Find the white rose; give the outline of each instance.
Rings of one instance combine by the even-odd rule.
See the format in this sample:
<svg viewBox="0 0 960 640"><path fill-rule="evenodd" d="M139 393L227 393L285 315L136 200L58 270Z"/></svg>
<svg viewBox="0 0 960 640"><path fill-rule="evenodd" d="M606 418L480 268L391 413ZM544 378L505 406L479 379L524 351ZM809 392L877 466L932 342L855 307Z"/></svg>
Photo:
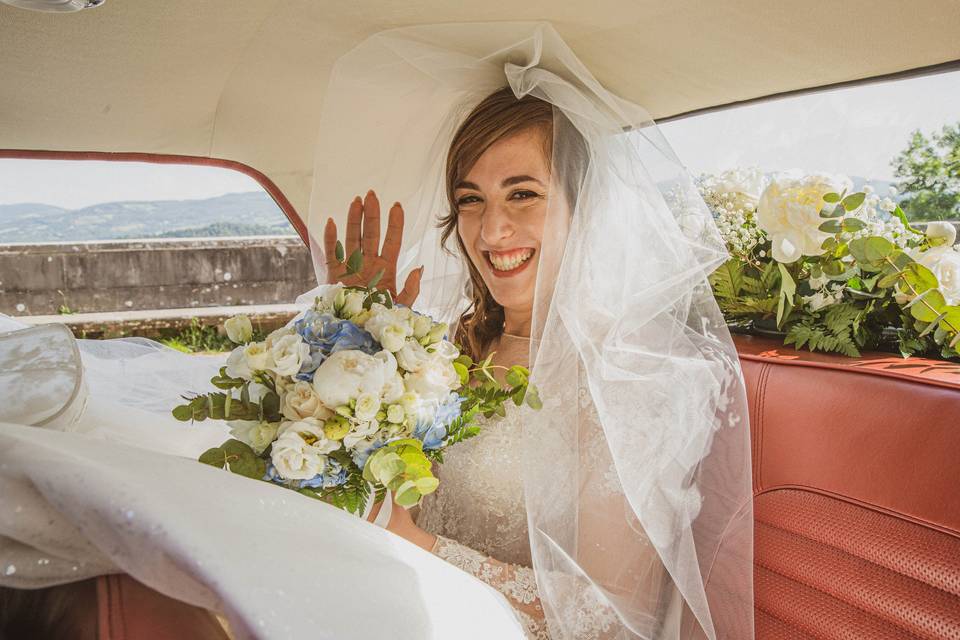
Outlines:
<svg viewBox="0 0 960 640"><path fill-rule="evenodd" d="M408 391L413 391L423 398L430 400L436 400L447 397L451 391L456 390L460 385L460 379L453 366L450 362L440 358L432 358L425 363L418 372L407 374L404 378L405 385Z"/></svg>
<svg viewBox="0 0 960 640"><path fill-rule="evenodd" d="M384 349L394 353L400 350L404 346L407 336L413 332L408 325L392 324L384 328L380 334L379 341Z"/></svg>
<svg viewBox="0 0 960 640"><path fill-rule="evenodd" d="M955 247L946 245L933 248L923 252L913 254L914 259L927 268L936 276L939 284L939 289L948 305L955 305L960 304L960 254Z"/></svg>
<svg viewBox="0 0 960 640"><path fill-rule="evenodd" d="M225 321L224 326L227 336L231 341L237 344L245 344L251 340L253 331L252 323L249 317L243 314L241 314L230 318Z"/></svg>
<svg viewBox="0 0 960 640"><path fill-rule="evenodd" d="M773 259L786 264L795 262L803 256L823 255L822 242L832 235L820 231L819 226L825 221L819 215L824 205L823 196L831 192L839 193L850 188L849 180L824 175L798 176L794 174L782 174L773 180L761 195L757 208L757 224L771 240Z"/></svg>
<svg viewBox="0 0 960 640"><path fill-rule="evenodd" d="M244 421L227 421L231 435L238 440L247 444L259 455L265 450L276 437L278 432L279 423L270 423L255 421Z"/></svg>
<svg viewBox="0 0 960 640"><path fill-rule="evenodd" d="M384 359L369 355L357 350L345 350L334 353L321 364L314 374L313 387L322 403L328 407L336 407L348 404L350 400L356 398L363 393L380 395L387 379L391 373L389 362Z"/></svg>
<svg viewBox="0 0 960 640"><path fill-rule="evenodd" d="M955 244L957 233L956 228L951 222L936 221L927 223L925 234L932 246L951 246Z"/></svg>
<svg viewBox="0 0 960 640"><path fill-rule="evenodd" d="M281 409L283 416L289 420L298 421L307 418L316 418L320 420L325 420L331 416L332 412L322 404L312 385L304 381L297 381L284 393Z"/></svg>
<svg viewBox="0 0 960 640"><path fill-rule="evenodd" d="M354 410L354 416L358 421L367 422L373 420L380 408L380 401L379 394L365 393L361 393L357 398Z"/></svg>
<svg viewBox="0 0 960 640"><path fill-rule="evenodd" d="M229 355L226 362L226 372L228 376L235 378L241 378L247 380L252 379L252 371L248 365L244 351L244 347L237 347Z"/></svg>
<svg viewBox="0 0 960 640"><path fill-rule="evenodd" d="M404 407L398 404L393 404L388 407L386 414L388 422L398 424L403 422L405 417Z"/></svg>
<svg viewBox="0 0 960 640"><path fill-rule="evenodd" d="M315 421L301 421L284 425L283 431L273 444L271 455L272 462L279 475L286 480L309 479L324 472L327 461L327 454L339 447L339 443L327 439L324 434L322 428L317 428Z"/></svg>
<svg viewBox="0 0 960 640"><path fill-rule="evenodd" d="M301 336L293 334L283 336L272 345L271 356L274 365L272 369L281 376L293 376L298 373L304 360L310 356L310 346L303 342Z"/></svg>
<svg viewBox="0 0 960 640"><path fill-rule="evenodd" d="M434 325L432 319L428 316L420 314L415 314L413 321L413 336L418 340L426 336Z"/></svg>
<svg viewBox="0 0 960 640"><path fill-rule="evenodd" d="M343 443L347 449L354 449L362 441L366 441L379 430L379 424L374 420L362 423L353 427L348 435L344 436Z"/></svg>
<svg viewBox="0 0 960 640"><path fill-rule="evenodd" d="M363 311L363 305L366 295L360 292L353 291L345 295L344 304L340 312L340 316L344 318L349 319L359 314Z"/></svg>
<svg viewBox="0 0 960 640"><path fill-rule="evenodd" d="M395 354L398 366L408 372L417 372L431 356L422 345L417 342L411 340L405 342L402 349L398 350Z"/></svg>
<svg viewBox="0 0 960 640"><path fill-rule="evenodd" d="M246 365L252 372L261 371L265 371L272 368L273 364L273 360L271 352L267 349L265 343L257 342L252 342L243 347L243 353Z"/></svg>

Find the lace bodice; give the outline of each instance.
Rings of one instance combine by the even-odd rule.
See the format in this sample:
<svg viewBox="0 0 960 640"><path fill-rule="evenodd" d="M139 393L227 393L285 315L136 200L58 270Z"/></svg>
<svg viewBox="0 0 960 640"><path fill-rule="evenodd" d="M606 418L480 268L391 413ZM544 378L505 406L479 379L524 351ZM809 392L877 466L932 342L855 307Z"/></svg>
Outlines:
<svg viewBox="0 0 960 640"><path fill-rule="evenodd" d="M424 499L417 524L431 533L449 538L505 562L531 566L530 549L523 496L520 411L511 404L504 419L484 421L479 435L449 448L444 454L445 462L435 470L440 482L438 489Z"/></svg>

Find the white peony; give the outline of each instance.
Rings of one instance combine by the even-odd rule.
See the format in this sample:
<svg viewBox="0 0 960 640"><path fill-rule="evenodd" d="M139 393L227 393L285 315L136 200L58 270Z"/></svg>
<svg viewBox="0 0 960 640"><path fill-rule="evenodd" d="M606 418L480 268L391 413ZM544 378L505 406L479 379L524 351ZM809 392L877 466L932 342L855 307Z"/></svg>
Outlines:
<svg viewBox="0 0 960 640"><path fill-rule="evenodd" d="M312 385L308 382L302 381L296 381L283 395L281 410L284 417L292 421L297 421L307 418L316 418L320 420L325 420L331 416L332 412L322 404Z"/></svg>
<svg viewBox="0 0 960 640"><path fill-rule="evenodd" d="M229 318L224 323L224 328L229 339L236 344L245 344L251 340L253 332L253 328L250 318L243 314Z"/></svg>
<svg viewBox="0 0 960 640"><path fill-rule="evenodd" d="M406 341L402 349L396 352L395 355L399 367L409 372L415 372L419 371L423 364L432 357L420 343L413 341Z"/></svg>
<svg viewBox="0 0 960 640"><path fill-rule="evenodd" d="M271 423L255 421L238 420L238 421L227 421L231 435L238 440L247 444L259 455L265 450L276 437L278 432L279 423Z"/></svg>
<svg viewBox="0 0 960 640"><path fill-rule="evenodd" d="M339 443L327 439L322 430L304 420L287 426L273 444L271 458L278 475L287 480L303 480L312 478L324 472L327 462L327 454L339 447Z"/></svg>
<svg viewBox="0 0 960 640"><path fill-rule="evenodd" d="M822 243L832 235L820 231L819 227L825 220L819 215L824 206L823 195L832 192L840 193L851 186L848 179L816 174L802 177L795 174L782 174L774 179L762 193L757 206L757 224L771 240L773 258L779 262L787 264L795 262L803 256L817 256L823 254Z"/></svg>
<svg viewBox="0 0 960 640"><path fill-rule="evenodd" d="M933 246L953 246L956 240L957 234L956 228L951 222L935 221L927 223L925 231L925 235Z"/></svg>
<svg viewBox="0 0 960 640"><path fill-rule="evenodd" d="M928 268L937 278L939 285L939 289L948 305L955 305L960 304L960 253L955 246L944 245L935 247L921 253L913 253L912 257L919 263Z"/></svg>
<svg viewBox="0 0 960 640"><path fill-rule="evenodd" d="M407 390L415 392L420 398L428 400L437 400L447 397L451 391L456 390L460 385L460 379L451 362L439 357L435 357L424 363L420 370L415 373L408 373L404 379Z"/></svg>
<svg viewBox="0 0 960 640"><path fill-rule="evenodd" d="M354 412L354 417L361 422L368 422L374 419L377 413L380 409L380 399L379 394L363 393L357 397Z"/></svg>
<svg viewBox="0 0 960 640"><path fill-rule="evenodd" d="M310 357L310 348L298 334L290 334L281 337L273 343L271 350L271 357L273 361L272 370L282 376L293 376L298 373L304 360Z"/></svg>
<svg viewBox="0 0 960 640"><path fill-rule="evenodd" d="M387 358L372 356L357 350L345 350L334 353L321 364L314 374L313 387L321 401L328 407L336 407L348 404L350 400L356 398L363 393L375 394L379 397L387 381L396 371L396 362L391 355L392 364Z"/></svg>

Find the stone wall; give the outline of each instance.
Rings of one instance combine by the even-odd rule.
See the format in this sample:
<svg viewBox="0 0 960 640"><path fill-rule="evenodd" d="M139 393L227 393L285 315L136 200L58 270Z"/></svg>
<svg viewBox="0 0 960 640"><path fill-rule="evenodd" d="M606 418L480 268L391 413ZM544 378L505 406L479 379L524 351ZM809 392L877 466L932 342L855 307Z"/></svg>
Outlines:
<svg viewBox="0 0 960 640"><path fill-rule="evenodd" d="M0 312L15 316L36 316L67 312L77 313L218 307L291 303L300 294L315 286L316 281L308 249L297 237L252 237L241 238L168 239L0 246Z"/></svg>

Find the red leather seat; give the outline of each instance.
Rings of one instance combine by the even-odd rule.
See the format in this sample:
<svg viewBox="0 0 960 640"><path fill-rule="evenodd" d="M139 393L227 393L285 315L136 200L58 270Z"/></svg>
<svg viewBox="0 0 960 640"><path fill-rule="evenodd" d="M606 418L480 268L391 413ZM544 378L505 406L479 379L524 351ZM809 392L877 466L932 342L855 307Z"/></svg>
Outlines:
<svg viewBox="0 0 960 640"><path fill-rule="evenodd" d="M756 630L758 640L843 639L960 639L960 366L951 363L873 354L857 360L796 351L769 340L737 336L750 407L754 465Z"/></svg>
<svg viewBox="0 0 960 640"><path fill-rule="evenodd" d="M98 623L98 640L228 640L228 636L212 614L207 611L168 597L143 585L127 575L118 574L97 577Z"/></svg>

